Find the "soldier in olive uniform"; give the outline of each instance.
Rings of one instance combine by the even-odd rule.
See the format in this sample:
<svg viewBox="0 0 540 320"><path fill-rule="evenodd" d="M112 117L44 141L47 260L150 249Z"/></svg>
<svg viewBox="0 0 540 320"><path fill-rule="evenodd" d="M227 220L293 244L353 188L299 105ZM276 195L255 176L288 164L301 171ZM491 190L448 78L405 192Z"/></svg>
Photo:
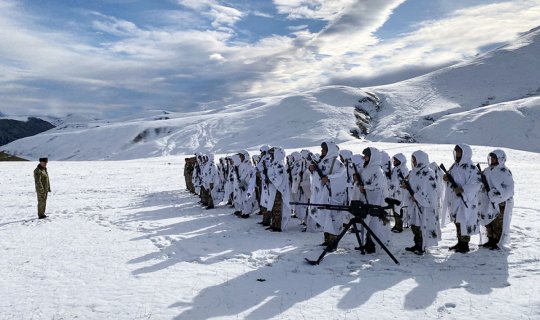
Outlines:
<svg viewBox="0 0 540 320"><path fill-rule="evenodd" d="M185 158L184 177L185 177L186 187L191 193L195 193L195 188L193 184L192 179L193 172L195 167L196 157L191 157L189 158Z"/></svg>
<svg viewBox="0 0 540 320"><path fill-rule="evenodd" d="M38 204L38 218L41 219L48 217L45 215L47 196L50 191L51 193L49 178L46 166L47 168L48 158L40 158L39 163L37 167L33 172L34 176L36 192L37 192Z"/></svg>

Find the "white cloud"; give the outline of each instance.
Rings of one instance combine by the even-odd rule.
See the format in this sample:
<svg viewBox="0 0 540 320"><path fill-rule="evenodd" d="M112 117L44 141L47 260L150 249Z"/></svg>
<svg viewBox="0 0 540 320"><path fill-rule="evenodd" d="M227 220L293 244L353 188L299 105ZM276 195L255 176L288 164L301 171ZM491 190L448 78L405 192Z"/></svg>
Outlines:
<svg viewBox="0 0 540 320"><path fill-rule="evenodd" d="M357 0L334 0L330 1L326 0L273 0L278 13L287 15L289 19L318 19L330 21L343 12L347 11L350 6L354 4Z"/></svg>
<svg viewBox="0 0 540 320"><path fill-rule="evenodd" d="M114 36L97 45L66 30L54 32L47 31L22 10L18 2L0 2L0 85L4 98L0 103L0 110L9 114L9 108L35 108L39 105L61 110L61 106L83 109L92 105L99 106L102 111L109 105L113 108L150 105L174 109L224 97L232 99L277 94L310 88L331 83L334 78L366 78L418 68L427 68L474 55L484 46L513 39L517 34L538 25L540 14L540 3L532 0L518 0L469 8L457 11L437 21L426 21L414 27L414 31L381 42L374 34L388 19L394 10L403 0L335 1L311 1L315 6L301 0L275 0L276 6L291 17L315 17L328 21L328 26L318 34L312 33L304 26L290 27L293 33L286 36L269 36L251 44L235 39L230 27L243 15L214 0L183 0L182 4L213 18L203 29L196 23L190 27L186 22L162 27L142 27L133 22L97 13L91 14L93 20L88 24L97 31ZM180 19L185 15L181 12L175 11L165 17L169 23L176 15ZM187 16L193 23L199 18L194 12Z"/></svg>
<svg viewBox="0 0 540 320"><path fill-rule="evenodd" d="M272 18L274 17L270 14L255 10L256 11L251 12L252 15L260 17L268 18Z"/></svg>
<svg viewBox="0 0 540 320"><path fill-rule="evenodd" d="M220 2L216 0L178 0L179 4L197 11L213 20L212 25L213 27L217 28L221 26L226 26L230 27L233 26L245 16L245 14L239 10L232 7L220 4Z"/></svg>
<svg viewBox="0 0 540 320"><path fill-rule="evenodd" d="M413 68L427 68L446 64L476 55L483 46L513 40L520 33L539 25L540 17L540 2L532 0L514 1L485 5L459 10L439 20L425 22L417 26L415 31L382 42L374 36L374 32L387 20L393 9L400 1L386 1L386 7L380 7L371 1L372 9L367 11L372 17L360 24L364 26L355 30L355 12L362 15L360 7L368 5L370 1L359 3L354 12L347 13L336 19L318 35L303 33L303 39L308 43L303 47L289 51L287 56L277 62L271 76L254 82L249 92L253 95L269 94L269 87L275 92L293 91L326 84L334 78L355 77L367 79L385 74L396 73ZM378 8L383 10L373 11Z"/></svg>
<svg viewBox="0 0 540 320"><path fill-rule="evenodd" d="M220 54L218 53L214 53L210 55L209 58L211 61L224 62L227 60Z"/></svg>

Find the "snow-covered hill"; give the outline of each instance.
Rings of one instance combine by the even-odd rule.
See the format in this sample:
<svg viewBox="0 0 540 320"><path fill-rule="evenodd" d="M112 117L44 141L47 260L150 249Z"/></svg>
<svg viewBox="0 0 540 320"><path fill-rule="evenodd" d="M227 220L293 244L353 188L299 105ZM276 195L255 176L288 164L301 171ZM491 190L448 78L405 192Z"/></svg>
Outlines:
<svg viewBox="0 0 540 320"><path fill-rule="evenodd" d="M5 146L5 150L16 155L23 155L30 159L45 155L53 159L63 160L128 159L194 152L198 150L209 150L226 153L257 146L264 143L289 147L295 147L301 145L314 145L329 137L341 142L354 139L349 130L356 128L353 110L358 98L366 94L361 90L347 87L325 87L304 93L251 100L243 103L227 106L220 109L189 113L175 113L163 111L151 111L124 118L114 122L100 121L67 124L31 139L22 139Z"/></svg>
<svg viewBox="0 0 540 320"><path fill-rule="evenodd" d="M370 141L452 143L465 141L472 144L508 147L540 152L539 118L540 100L540 27L523 34L513 42L473 59L412 79L389 85L360 89L342 86L329 86L299 93L248 100L240 103L198 112L184 113L153 110L110 121L67 121L56 129L40 135L16 141L2 148L7 152L31 159L47 154L53 159L91 160L96 159L129 159L206 151L226 153L267 144L294 147L317 144L324 139L333 138L337 143L354 140L351 130L366 134Z"/></svg>
<svg viewBox="0 0 540 320"><path fill-rule="evenodd" d="M380 101L380 112L369 112L374 119L368 139L386 141L455 142L463 138L474 144L482 144L487 141L498 146L515 147L514 142L518 142L513 137L519 136L519 147L532 151L540 151L538 133L531 135L525 131L532 127L538 127L538 99L526 99L540 95L540 26L523 34L513 42L466 62L461 63L412 79L389 85L366 89L375 94ZM455 129L447 124L451 121L460 122L471 128L484 125L475 121L486 122L488 119L494 121L492 125L497 128L498 136L509 136L500 141L488 136L492 131L481 131L465 136L457 132L447 132ZM526 106L530 113L520 112ZM503 120L512 118L511 124ZM430 130L422 130L429 125ZM476 109L480 109L475 112L467 112ZM481 113L482 117L476 117Z"/></svg>

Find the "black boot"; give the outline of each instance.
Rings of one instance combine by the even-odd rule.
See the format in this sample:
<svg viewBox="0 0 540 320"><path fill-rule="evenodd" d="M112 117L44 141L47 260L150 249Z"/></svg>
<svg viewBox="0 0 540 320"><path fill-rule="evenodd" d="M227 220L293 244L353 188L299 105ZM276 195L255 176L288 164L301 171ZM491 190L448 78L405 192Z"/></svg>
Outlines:
<svg viewBox="0 0 540 320"><path fill-rule="evenodd" d="M456 252L462 253L466 253L470 251L469 247L469 243L467 242L461 242L461 244L456 250Z"/></svg>
<svg viewBox="0 0 540 320"><path fill-rule="evenodd" d="M406 247L405 250L410 252L414 252L416 248L416 245L414 245L410 247Z"/></svg>
<svg viewBox="0 0 540 320"><path fill-rule="evenodd" d="M458 243L457 243L453 246L449 247L449 250L455 250L456 250L456 252L459 247L460 249L461 243L459 240Z"/></svg>
<svg viewBox="0 0 540 320"><path fill-rule="evenodd" d="M495 241L495 239L490 237L486 243L482 244L482 247L485 248L491 248L493 245Z"/></svg>

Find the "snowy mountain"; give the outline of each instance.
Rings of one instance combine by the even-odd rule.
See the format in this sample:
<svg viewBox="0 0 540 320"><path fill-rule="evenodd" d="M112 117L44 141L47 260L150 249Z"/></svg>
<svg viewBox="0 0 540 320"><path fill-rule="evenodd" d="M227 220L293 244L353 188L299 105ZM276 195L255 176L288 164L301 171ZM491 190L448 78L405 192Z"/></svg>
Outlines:
<svg viewBox="0 0 540 320"><path fill-rule="evenodd" d="M200 150L228 153L257 146L265 143L287 147L295 147L299 145L315 145L330 137L340 142L354 139L349 132L357 127L353 115L354 105L359 97L367 95L363 90L346 87L326 87L298 94L255 99L217 109L190 113L176 113L164 111L150 111L124 118L114 122L100 121L62 125L51 131L30 139L22 139L5 146L5 150L14 155L23 155L30 159L47 154L50 158L63 160L130 159L175 154L185 154Z"/></svg>
<svg viewBox="0 0 540 320"><path fill-rule="evenodd" d="M29 159L48 154L53 159L93 160L98 159L129 159L206 151L228 153L265 144L278 145L288 148L317 144L330 137L339 143L353 140L359 135L371 141L448 143L465 142L472 144L508 147L540 152L539 120L540 94L540 27L521 35L518 39L499 48L470 60L412 79L388 85L361 89L343 86L328 86L304 92L249 100L219 108L189 113L152 110L111 121L93 120L67 122L44 134L16 141L2 148L6 151Z"/></svg>
<svg viewBox="0 0 540 320"><path fill-rule="evenodd" d="M538 110L540 104L537 98L540 94L540 26L521 35L517 40L469 61L461 63L412 79L389 85L365 89L374 93L380 103L378 112L369 112L373 119L369 139L387 141L448 142L466 141L476 144L492 143L490 145L513 147L517 139L511 137L518 133L524 140L520 139L520 148L533 151L540 151L538 135L525 133L529 128L538 126ZM495 121L492 126L497 127L498 136L505 137L502 141L489 136L490 131L475 131L479 134L461 135L465 127L472 129L488 121ZM511 126L507 123L498 121L512 118ZM457 125L462 124L457 127L449 126L452 121ZM523 107L531 112L522 114Z"/></svg>
<svg viewBox="0 0 540 320"><path fill-rule="evenodd" d="M18 139L26 137L35 135L48 130L55 127L51 123L37 118L30 117L24 120L6 119L0 118L0 146L7 144Z"/></svg>

